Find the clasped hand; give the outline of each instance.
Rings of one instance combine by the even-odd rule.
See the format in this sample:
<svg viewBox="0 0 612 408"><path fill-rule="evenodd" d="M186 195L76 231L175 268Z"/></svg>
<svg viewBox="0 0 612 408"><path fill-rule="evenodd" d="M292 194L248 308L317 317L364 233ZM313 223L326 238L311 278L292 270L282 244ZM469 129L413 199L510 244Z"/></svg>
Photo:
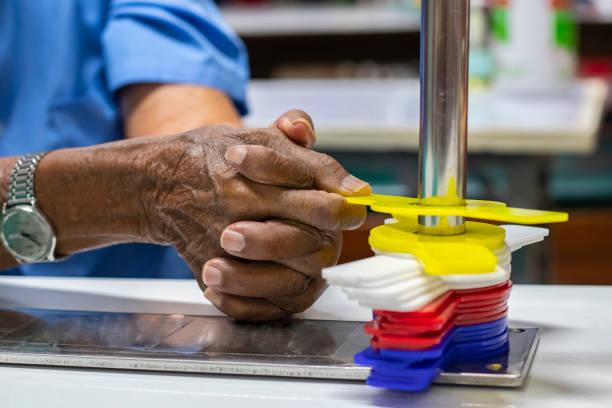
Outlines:
<svg viewBox="0 0 612 408"><path fill-rule="evenodd" d="M242 320L273 320L306 310L327 287L321 277L321 269L337 262L342 246L342 230L355 228L363 223L366 214L365 207L348 204L342 195L367 195L371 190L368 184L352 176L336 161L329 156L308 149L315 142L314 128L307 114L299 111L290 111L280 117L271 127L264 129L244 129L229 127L205 127L167 138L164 146L149 163L153 173L149 196L145 199L146 229L153 242L174 246L188 263L205 295L215 306L230 316Z"/></svg>

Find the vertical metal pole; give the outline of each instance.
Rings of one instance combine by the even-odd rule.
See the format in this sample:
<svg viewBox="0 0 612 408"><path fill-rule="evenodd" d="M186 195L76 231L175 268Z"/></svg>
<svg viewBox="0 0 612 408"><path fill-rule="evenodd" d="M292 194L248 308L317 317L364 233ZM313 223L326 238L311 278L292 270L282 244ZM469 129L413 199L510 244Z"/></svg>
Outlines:
<svg viewBox="0 0 612 408"><path fill-rule="evenodd" d="M419 202L424 205L463 205L465 199L466 179L467 129L469 29L470 0L422 0L421 47L421 64L420 69L421 91L419 169ZM464 233L464 217L452 216L419 216L419 233L436 235L451 235Z"/></svg>

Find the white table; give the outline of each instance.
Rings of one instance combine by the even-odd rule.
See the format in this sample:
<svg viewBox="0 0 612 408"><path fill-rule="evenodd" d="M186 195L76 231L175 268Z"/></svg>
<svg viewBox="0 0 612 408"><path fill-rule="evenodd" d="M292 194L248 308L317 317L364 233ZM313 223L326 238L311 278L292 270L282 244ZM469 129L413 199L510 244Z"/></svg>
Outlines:
<svg viewBox="0 0 612 408"><path fill-rule="evenodd" d="M416 406L421 407L608 407L612 404L612 287L542 286L517 286L513 290L510 305L510 316L514 327L542 327L542 341L534 363L529 383L523 389L499 389L452 386L433 386L427 393L407 394L371 388L359 382L346 382L204 375L191 375L6 366L0 366L0 388L3 408L32 407L90 408L127 406L153 408L171 406L181 407L240 406L271 408L279 406L302 407ZM0 307L22 306L110 311L182 313L214 313L212 307L207 304L192 281L2 277L0 281ZM368 311L355 307L335 290L329 290L304 317L324 319L340 318L354 320L367 319Z"/></svg>

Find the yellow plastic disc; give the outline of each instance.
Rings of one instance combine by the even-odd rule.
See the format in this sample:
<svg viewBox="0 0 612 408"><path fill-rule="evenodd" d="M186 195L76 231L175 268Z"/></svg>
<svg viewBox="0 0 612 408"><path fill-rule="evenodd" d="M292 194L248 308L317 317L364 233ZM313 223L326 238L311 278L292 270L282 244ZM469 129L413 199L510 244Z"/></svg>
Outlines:
<svg viewBox="0 0 612 408"><path fill-rule="evenodd" d="M368 205L373 211L392 214L395 218L400 219L422 215L432 215L445 216L452 215L478 219L521 224L540 224L564 222L568 220L568 213L507 207L504 203L490 201L470 200L465 200L465 205L459 206L421 205L416 198L390 196L372 194L368 196L356 197L346 197L348 202L354 204Z"/></svg>
<svg viewBox="0 0 612 408"><path fill-rule="evenodd" d="M567 213L516 208L511 208L500 202L473 200L463 200L458 198L453 182L450 182L448 193L444 196L428 198L420 201L416 198L389 196L375 194L359 197L345 197L349 203L369 206L373 211L391 214L399 222L374 228L371 232L369 240L371 246L379 251L413 254L423 263L426 273L433 275L476 274L493 272L497 264L497 257L491 252L503 248L506 232L500 227L486 223L466 222L465 233L454 235L436 235L418 234L417 217L423 215L442 216L441 226L444 227L445 216L460 216L471 218L521 224L535 224L565 222L569 219Z"/></svg>
<svg viewBox="0 0 612 408"><path fill-rule="evenodd" d="M436 236L417 234L416 218L413 222L400 222L376 227L370 233L369 242L372 247L380 251L413 254L423 263L426 273L433 275L474 274L489 273L493 271L497 264L497 259L492 251L500 249L504 246L505 232L503 228L491 224L472 222L466 222L465 233L459 235L445 236Z"/></svg>

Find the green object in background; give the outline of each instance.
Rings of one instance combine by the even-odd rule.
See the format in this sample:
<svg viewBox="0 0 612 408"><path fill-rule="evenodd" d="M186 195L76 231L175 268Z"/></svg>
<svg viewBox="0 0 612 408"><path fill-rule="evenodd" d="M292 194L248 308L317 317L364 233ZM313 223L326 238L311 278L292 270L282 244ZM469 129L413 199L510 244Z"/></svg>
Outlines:
<svg viewBox="0 0 612 408"><path fill-rule="evenodd" d="M508 11L507 7L494 7L491 11L491 24L493 35L497 41L501 42L505 42L509 41L510 37L509 20Z"/></svg>
<svg viewBox="0 0 612 408"><path fill-rule="evenodd" d="M555 43L559 48L568 50L574 52L577 48L577 38L576 31L577 31L575 19L573 13L568 10L559 10L554 13L554 35Z"/></svg>

